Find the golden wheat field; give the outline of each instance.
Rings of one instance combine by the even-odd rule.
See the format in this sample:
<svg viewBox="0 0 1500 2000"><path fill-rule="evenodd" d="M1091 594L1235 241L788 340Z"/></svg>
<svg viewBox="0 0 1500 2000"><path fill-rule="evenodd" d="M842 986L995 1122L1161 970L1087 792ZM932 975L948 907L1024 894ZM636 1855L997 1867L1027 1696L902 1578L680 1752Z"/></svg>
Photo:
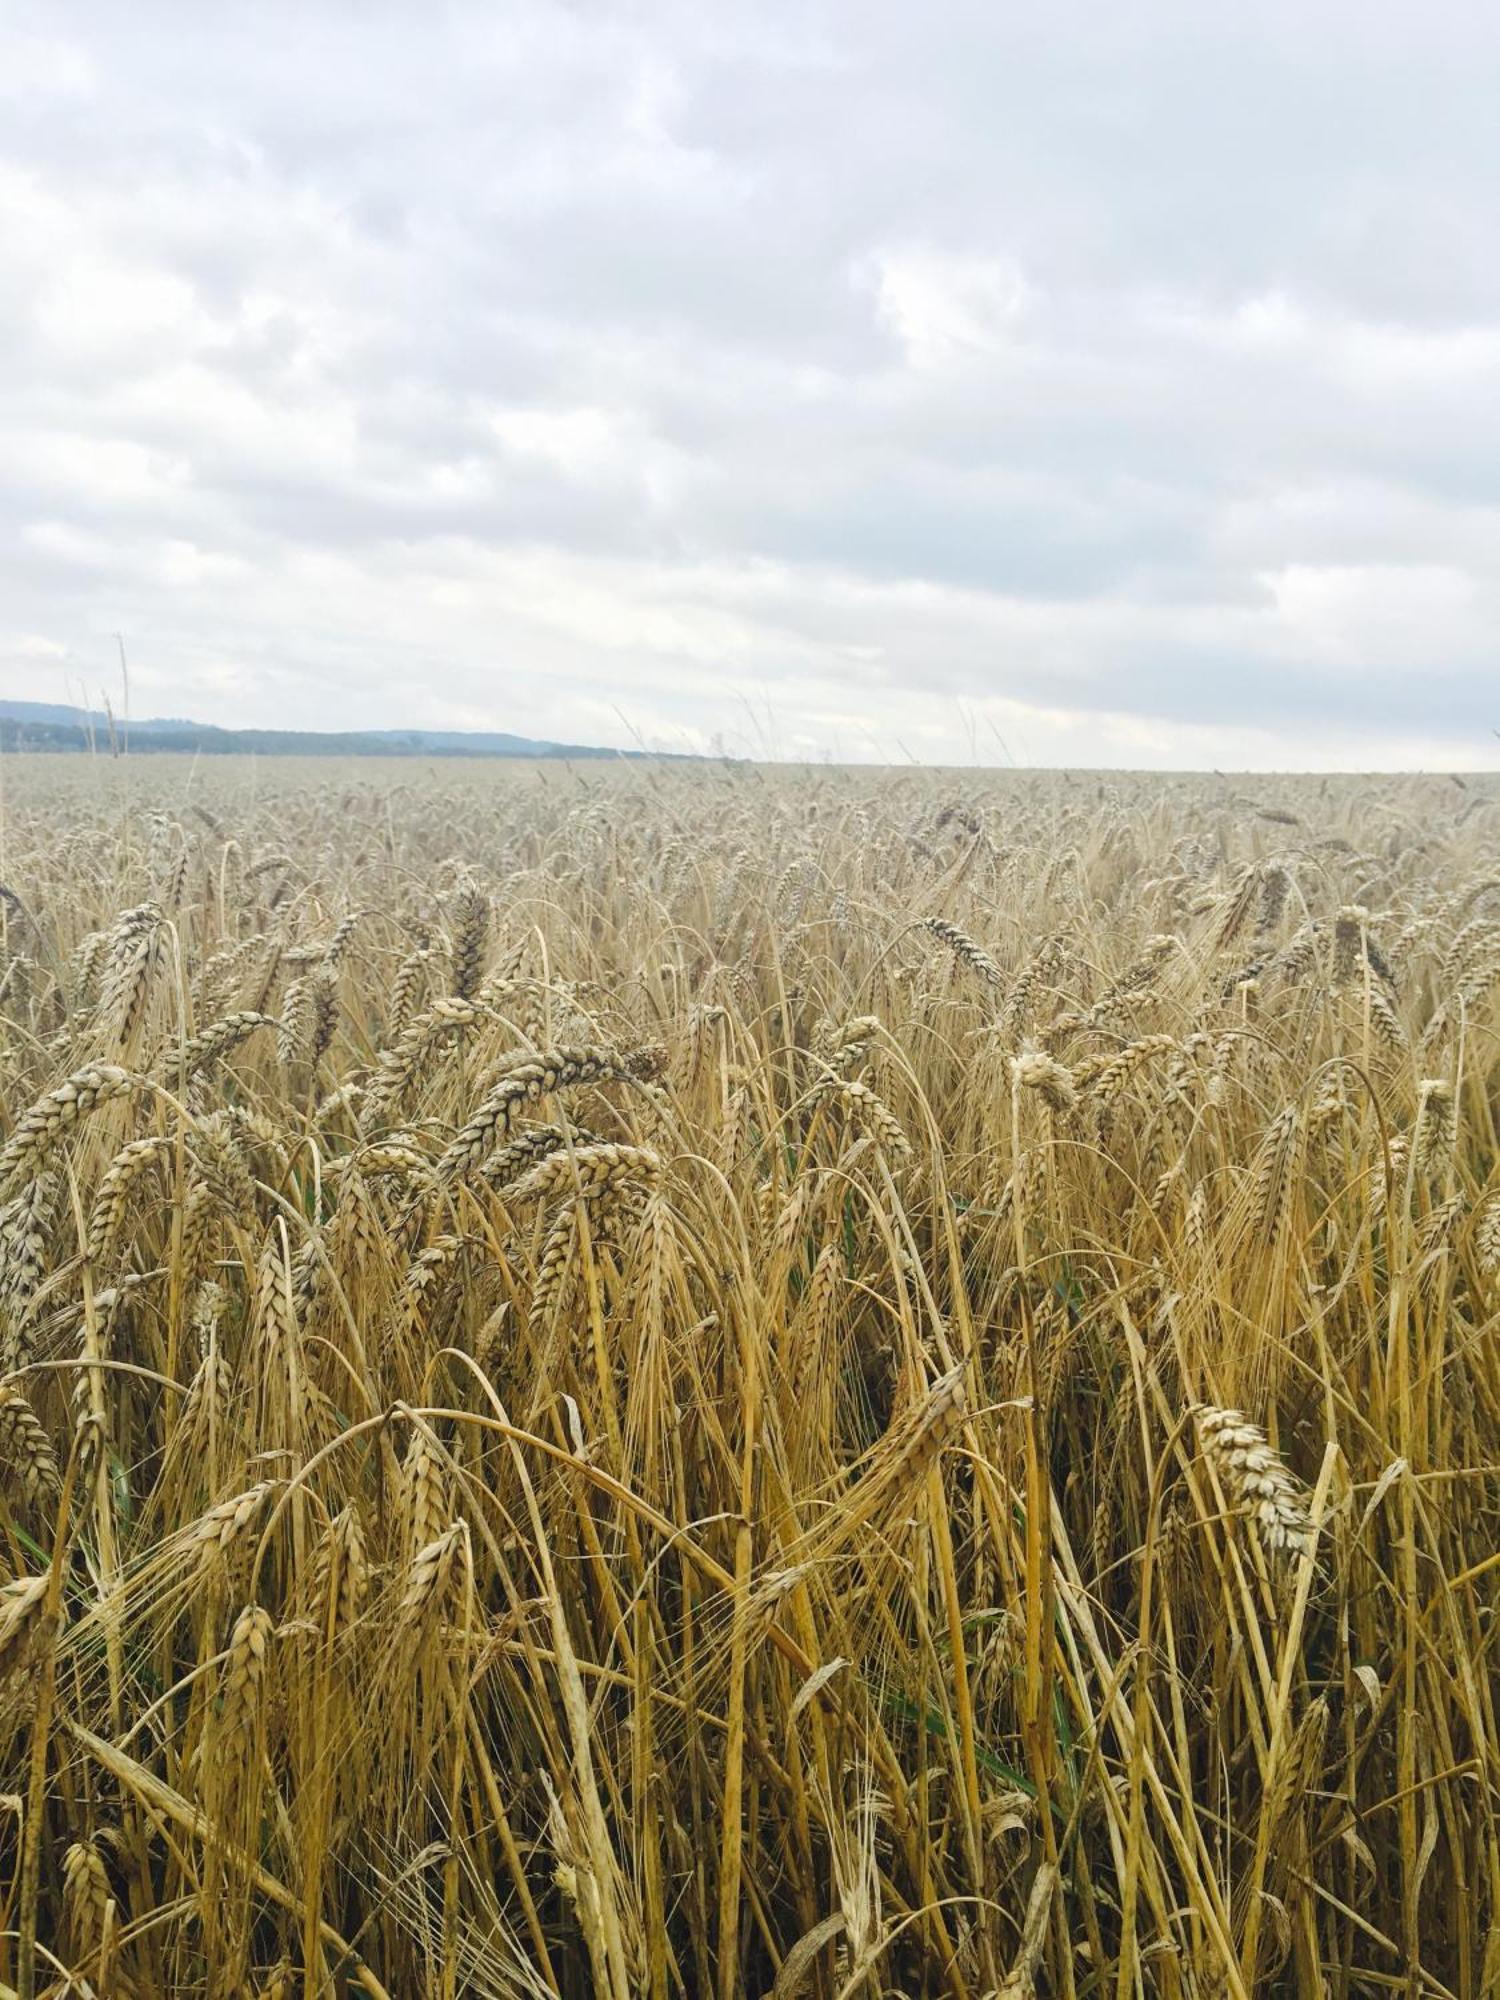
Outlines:
<svg viewBox="0 0 1500 2000"><path fill-rule="evenodd" d="M33 757L0 772L0 1450L6 1579L0 1599L0 1988L56 1996L650 1996L1493 1996L1500 1993L1500 1350L1500 785L1481 779L1250 779L768 769L718 764L442 765Z"/></svg>

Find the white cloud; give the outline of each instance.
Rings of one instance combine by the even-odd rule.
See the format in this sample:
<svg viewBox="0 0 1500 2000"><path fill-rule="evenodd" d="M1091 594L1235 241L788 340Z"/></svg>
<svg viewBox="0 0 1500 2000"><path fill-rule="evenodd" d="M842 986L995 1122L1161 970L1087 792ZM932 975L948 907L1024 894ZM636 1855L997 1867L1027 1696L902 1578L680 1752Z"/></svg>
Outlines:
<svg viewBox="0 0 1500 2000"><path fill-rule="evenodd" d="M1423 657L1484 666L1491 656L1500 594L1459 569L1437 564L1334 566L1293 565L1266 578L1287 645L1293 653L1345 671L1351 677Z"/></svg>
<svg viewBox="0 0 1500 2000"><path fill-rule="evenodd" d="M66 648L59 642L44 635L30 633L0 634L0 655L17 661L60 662L66 657Z"/></svg>
<svg viewBox="0 0 1500 2000"><path fill-rule="evenodd" d="M96 72L86 50L60 36L47 35L0 23L0 102L8 98L89 97L97 86Z"/></svg>
<svg viewBox="0 0 1500 2000"><path fill-rule="evenodd" d="M879 315L894 331L912 366L920 370L940 367L962 356L997 353L1012 336L1032 294L1021 271L1004 259L947 253L920 247L878 251L873 261Z"/></svg>
<svg viewBox="0 0 1500 2000"><path fill-rule="evenodd" d="M253 14L80 0L37 35L0 27L0 576L13 638L0 644L6 692L53 699L114 674L114 632L126 633L137 703L225 722L490 725L558 736L866 756L1006 754L1071 762L1500 763L1493 637L1500 622L1500 278L1489 221L1499 192L1490 104L1500 18L1447 0L1384 11L1273 0L1249 17L1157 0L1123 14L860 4L565 9L459 0L433 14L278 0Z"/></svg>

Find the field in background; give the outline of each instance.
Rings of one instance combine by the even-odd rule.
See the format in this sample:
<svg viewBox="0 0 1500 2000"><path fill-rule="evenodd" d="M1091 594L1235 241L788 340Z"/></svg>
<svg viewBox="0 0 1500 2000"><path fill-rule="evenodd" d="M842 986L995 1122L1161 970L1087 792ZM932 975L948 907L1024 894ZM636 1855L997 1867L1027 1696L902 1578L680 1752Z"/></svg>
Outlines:
<svg viewBox="0 0 1500 2000"><path fill-rule="evenodd" d="M1500 1518L1500 787L1493 781L1179 778L663 767L54 760L0 766L0 1524L0 1982L27 1995L778 1996L1500 1994L1500 1739L1496 1725Z"/></svg>

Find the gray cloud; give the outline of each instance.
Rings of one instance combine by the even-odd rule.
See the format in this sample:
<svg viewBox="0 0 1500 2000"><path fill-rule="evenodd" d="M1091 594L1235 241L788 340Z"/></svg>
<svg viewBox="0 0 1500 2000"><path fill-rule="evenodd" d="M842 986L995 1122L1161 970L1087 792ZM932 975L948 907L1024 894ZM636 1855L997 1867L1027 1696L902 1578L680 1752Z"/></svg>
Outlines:
<svg viewBox="0 0 1500 2000"><path fill-rule="evenodd" d="M1500 185L1491 129L1500 17L1466 6L1269 5L1241 15L1162 0L1132 10L861 6L447 5L428 10L272 5L249 13L84 0L31 28L0 23L0 665L5 691L51 699L110 677L116 630L128 637L137 709L245 723L498 726L569 737L821 754L1169 763L1500 763L1500 274L1489 227Z"/></svg>

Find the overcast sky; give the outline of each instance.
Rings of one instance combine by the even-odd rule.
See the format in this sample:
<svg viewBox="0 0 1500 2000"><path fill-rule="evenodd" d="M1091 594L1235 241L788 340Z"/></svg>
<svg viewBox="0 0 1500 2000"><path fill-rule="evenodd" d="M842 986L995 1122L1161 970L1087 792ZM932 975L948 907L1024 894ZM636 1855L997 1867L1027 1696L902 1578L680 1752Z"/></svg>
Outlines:
<svg viewBox="0 0 1500 2000"><path fill-rule="evenodd" d="M244 725L500 728L566 740L848 759L1249 766L1500 766L1500 7L1258 0L1256 5L767 4L169 5L151 0L0 4L0 693L57 701L119 688L115 633L125 635L134 712Z"/></svg>

